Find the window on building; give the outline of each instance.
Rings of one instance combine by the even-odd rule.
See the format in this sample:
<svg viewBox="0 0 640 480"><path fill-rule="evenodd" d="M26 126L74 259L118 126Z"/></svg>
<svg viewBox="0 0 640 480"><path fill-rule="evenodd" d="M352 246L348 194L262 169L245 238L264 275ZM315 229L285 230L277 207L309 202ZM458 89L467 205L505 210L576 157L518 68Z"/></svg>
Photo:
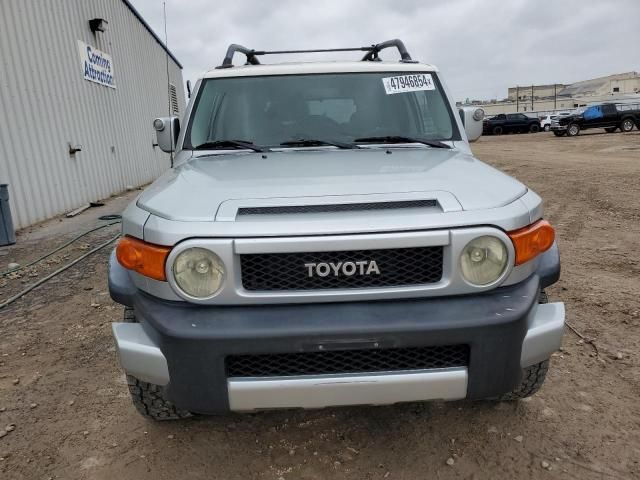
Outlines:
<svg viewBox="0 0 640 480"><path fill-rule="evenodd" d="M171 112L174 116L179 114L179 106L178 102L176 86L172 84L169 84L169 96Z"/></svg>
<svg viewBox="0 0 640 480"><path fill-rule="evenodd" d="M613 92L615 93L620 91L619 88L620 87L613 87Z"/></svg>

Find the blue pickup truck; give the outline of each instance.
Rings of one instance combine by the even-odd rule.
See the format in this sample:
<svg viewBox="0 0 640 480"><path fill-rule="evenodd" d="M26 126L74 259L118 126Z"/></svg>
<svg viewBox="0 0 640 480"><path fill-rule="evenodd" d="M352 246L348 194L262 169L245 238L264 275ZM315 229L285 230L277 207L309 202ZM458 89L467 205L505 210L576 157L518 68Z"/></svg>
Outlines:
<svg viewBox="0 0 640 480"><path fill-rule="evenodd" d="M635 127L640 128L640 102L636 103L608 103L593 105L587 107L571 115L562 117L552 120L551 129L556 136L577 136L581 130L593 128L604 128L607 133L614 133L619 129L623 132L630 132Z"/></svg>

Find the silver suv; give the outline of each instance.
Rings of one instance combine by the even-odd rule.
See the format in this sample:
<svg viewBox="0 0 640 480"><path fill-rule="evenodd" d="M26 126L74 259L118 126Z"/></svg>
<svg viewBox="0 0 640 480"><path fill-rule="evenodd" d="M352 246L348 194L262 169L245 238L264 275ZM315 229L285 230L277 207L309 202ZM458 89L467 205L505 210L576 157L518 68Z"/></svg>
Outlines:
<svg viewBox="0 0 640 480"><path fill-rule="evenodd" d="M109 285L112 299L125 306L124 322L113 323L113 333L135 406L143 415L156 419L278 408L300 408L468 398L514 400L533 394L543 383L550 355L559 348L564 326L564 304L547 302L544 289L558 280L560 265L553 229L543 218L541 198L523 184L474 158L468 143L481 135L483 110L457 109L436 67L413 61L402 42L394 40L367 47L340 50L363 51L361 62L260 64L258 57L274 53L231 45L221 66L205 73L195 86L182 126L176 117L154 120L160 148L175 154L173 167L148 188L123 213L123 236L110 260ZM400 61L380 61L379 52L390 47L399 51ZM246 66L233 66L232 59L237 52L246 56Z"/></svg>

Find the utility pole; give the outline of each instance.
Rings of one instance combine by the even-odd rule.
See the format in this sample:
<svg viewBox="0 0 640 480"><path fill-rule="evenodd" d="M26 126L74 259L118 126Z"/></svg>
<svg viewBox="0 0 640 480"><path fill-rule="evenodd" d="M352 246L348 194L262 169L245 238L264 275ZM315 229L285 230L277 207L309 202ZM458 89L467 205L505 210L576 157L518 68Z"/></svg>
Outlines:
<svg viewBox="0 0 640 480"><path fill-rule="evenodd" d="M554 83L554 110L558 109L557 108L557 85L558 84Z"/></svg>
<svg viewBox="0 0 640 480"><path fill-rule="evenodd" d="M516 86L516 112L519 112L519 86Z"/></svg>
<svg viewBox="0 0 640 480"><path fill-rule="evenodd" d="M534 86L532 83L531 90L531 110L534 111Z"/></svg>

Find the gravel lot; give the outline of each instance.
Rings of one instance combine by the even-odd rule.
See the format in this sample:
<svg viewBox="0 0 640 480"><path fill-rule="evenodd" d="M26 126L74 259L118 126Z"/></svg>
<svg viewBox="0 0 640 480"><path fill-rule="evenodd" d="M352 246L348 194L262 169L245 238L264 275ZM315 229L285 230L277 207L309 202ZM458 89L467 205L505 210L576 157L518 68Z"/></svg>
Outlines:
<svg viewBox="0 0 640 480"><path fill-rule="evenodd" d="M110 322L121 318L121 308L111 302L106 291L107 248L0 312L0 433L0 479L291 479L564 478L599 479L640 477L640 197L640 131L627 134L586 134L573 138L558 138L546 133L483 138L472 147L478 156L524 181L546 199L546 216L557 227L563 262L562 280L548 292L551 298L566 301L568 321L584 339L567 328L562 352L554 356L548 380L539 394L519 404L457 402L301 411L286 411L201 419L172 423L150 423L138 415L129 401L123 375L118 368L110 332ZM71 238L57 220L23 233L17 246L0 249L0 271L11 261L24 263ZM115 226L91 235L16 278L0 278L0 301L118 232ZM75 219L79 231L94 224L88 212ZM108 214L121 200L103 207Z"/></svg>

